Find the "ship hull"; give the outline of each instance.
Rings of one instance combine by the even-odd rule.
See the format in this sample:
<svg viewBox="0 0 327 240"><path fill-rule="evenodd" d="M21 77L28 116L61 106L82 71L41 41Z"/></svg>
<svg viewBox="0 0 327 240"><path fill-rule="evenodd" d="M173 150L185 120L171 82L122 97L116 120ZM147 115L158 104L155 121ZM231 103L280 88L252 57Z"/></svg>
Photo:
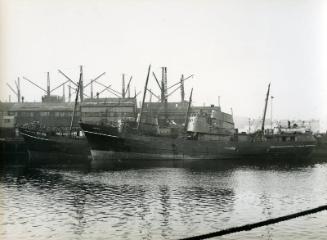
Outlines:
<svg viewBox="0 0 327 240"><path fill-rule="evenodd" d="M23 137L26 144L29 157L29 162L36 164L62 164L81 163L81 164L90 162L91 156L90 150L86 138L71 138L67 136L41 136L33 131L26 130L24 129L20 129L20 132Z"/></svg>
<svg viewBox="0 0 327 240"><path fill-rule="evenodd" d="M27 159L27 152L26 145L23 139L24 138L16 137L14 138L1 138L0 141L0 164L10 165L14 164L22 164L26 163Z"/></svg>
<svg viewBox="0 0 327 240"><path fill-rule="evenodd" d="M327 158L327 136L326 134L322 134L322 135L316 137L317 141L317 146L314 151L313 154L314 158L324 160Z"/></svg>
<svg viewBox="0 0 327 240"><path fill-rule="evenodd" d="M190 161L209 160L244 159L264 159L268 158L289 159L293 159L308 158L315 146L315 141L297 142L292 143L286 142L256 142L244 141L246 142L219 141L190 140L183 138L175 138L152 136L148 136L136 134L118 134L110 128L103 126L91 125L82 123L81 126L86 136L90 146L93 162L112 162L129 161L133 162L141 160L145 161L158 160Z"/></svg>

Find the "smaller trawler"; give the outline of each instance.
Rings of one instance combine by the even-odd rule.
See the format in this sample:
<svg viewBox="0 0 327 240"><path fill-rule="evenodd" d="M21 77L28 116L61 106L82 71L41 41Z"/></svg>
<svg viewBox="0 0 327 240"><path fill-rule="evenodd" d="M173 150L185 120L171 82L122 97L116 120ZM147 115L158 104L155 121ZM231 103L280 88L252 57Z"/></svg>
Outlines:
<svg viewBox="0 0 327 240"><path fill-rule="evenodd" d="M22 135L27 146L30 163L36 164L63 163L63 164L70 163L88 163L90 158L90 150L87 142L84 136L82 136L82 132L80 128L73 128L73 124L75 119L78 97L81 85L82 77L82 67L78 84L73 112L69 129L61 130L63 129L48 129L40 126L38 122L29 123L19 128L20 134Z"/></svg>
<svg viewBox="0 0 327 240"><path fill-rule="evenodd" d="M74 128L70 131L67 132L59 131L55 129L45 129L40 127L38 123L31 123L23 126L19 128L20 133L23 137L28 149L29 160L33 163L38 164L61 163L65 164L68 163L85 163L89 162L90 158L90 150L87 142L84 135L82 137L82 131L78 128Z"/></svg>

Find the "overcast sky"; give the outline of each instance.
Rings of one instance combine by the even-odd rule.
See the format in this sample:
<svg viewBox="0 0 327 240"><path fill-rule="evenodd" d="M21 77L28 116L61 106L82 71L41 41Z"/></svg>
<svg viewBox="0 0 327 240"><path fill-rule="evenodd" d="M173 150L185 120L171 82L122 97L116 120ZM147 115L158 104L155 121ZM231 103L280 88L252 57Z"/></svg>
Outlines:
<svg viewBox="0 0 327 240"><path fill-rule="evenodd" d="M152 63L152 69L160 77L160 67L166 66L168 70L168 86L178 81L182 73L186 76L194 73L194 77L185 83L188 98L191 87L194 87L194 101L197 105L217 103L218 96L221 96L222 109L229 112L232 107L235 115L250 117L261 116L268 83L272 83L271 92L274 97L273 114L276 118L302 119L319 118L324 121L327 117L327 1L311 0L233 0L185 1L101 0L94 1L72 0L0 0L1 22L0 54L1 60L0 76L1 100L6 102L10 93L13 101L14 96L6 86L6 81L14 86L14 80L19 76L26 76L45 88L46 84L46 72L50 71L52 88L65 80L56 70L61 69L76 81L78 80L79 65L84 65L85 82L103 72L107 73L100 81L105 84L111 84L117 90L121 90L121 74L133 75L133 83L139 91L143 89L148 65ZM22 93L26 101L39 101L43 92L22 79ZM178 91L169 100L179 100L180 96ZM158 92L153 77L150 88ZM55 93L62 95L62 88Z"/></svg>

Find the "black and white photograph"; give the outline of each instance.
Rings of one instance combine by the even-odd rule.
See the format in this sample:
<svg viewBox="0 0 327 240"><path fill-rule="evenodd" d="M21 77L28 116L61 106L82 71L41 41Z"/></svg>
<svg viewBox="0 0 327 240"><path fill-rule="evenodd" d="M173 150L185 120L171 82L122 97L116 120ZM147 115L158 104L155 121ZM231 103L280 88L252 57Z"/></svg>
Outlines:
<svg viewBox="0 0 327 240"><path fill-rule="evenodd" d="M115 239L119 240L140 239L152 240L199 239L241 240L246 239L280 240L289 239L327 239L327 0L54 0L0 0L0 239L7 240L90 240Z"/></svg>

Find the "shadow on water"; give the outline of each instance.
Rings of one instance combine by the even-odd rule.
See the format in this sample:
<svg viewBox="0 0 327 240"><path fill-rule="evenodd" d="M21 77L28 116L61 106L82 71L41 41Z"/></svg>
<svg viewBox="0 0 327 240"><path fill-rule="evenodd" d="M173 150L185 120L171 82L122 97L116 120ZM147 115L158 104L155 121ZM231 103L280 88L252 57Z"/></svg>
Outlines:
<svg viewBox="0 0 327 240"><path fill-rule="evenodd" d="M184 161L176 161L172 160L162 161L142 161L138 160L136 163L135 161L121 162L117 161L113 163L111 162L105 163L107 162L97 163L98 164L91 163L90 168L93 171L121 170L132 169L160 168L183 168L192 170L207 171L225 171L242 168L245 168L261 170L295 170L301 168L312 167L316 164L320 164L327 163L327 159L323 158L314 158L310 159L303 159L299 160L291 159L265 160L255 159L221 160L203 160L190 162Z"/></svg>
<svg viewBox="0 0 327 240"><path fill-rule="evenodd" d="M91 161L87 163L69 163L63 164L62 161L58 162L32 164L27 161L1 161L0 165L0 169L21 168L34 169L32 168L51 169L76 170L86 172L97 172L114 170L119 171L131 169L169 168L182 168L203 171L223 171L244 168L263 170L294 170L307 167L312 167L316 164L322 164L327 163L327 158L323 157L317 157L309 159L302 159L298 160L292 159L264 160L256 159L246 159L224 160L208 160L192 161L170 160L151 161L147 160L128 161L120 162L121 161L95 163Z"/></svg>

